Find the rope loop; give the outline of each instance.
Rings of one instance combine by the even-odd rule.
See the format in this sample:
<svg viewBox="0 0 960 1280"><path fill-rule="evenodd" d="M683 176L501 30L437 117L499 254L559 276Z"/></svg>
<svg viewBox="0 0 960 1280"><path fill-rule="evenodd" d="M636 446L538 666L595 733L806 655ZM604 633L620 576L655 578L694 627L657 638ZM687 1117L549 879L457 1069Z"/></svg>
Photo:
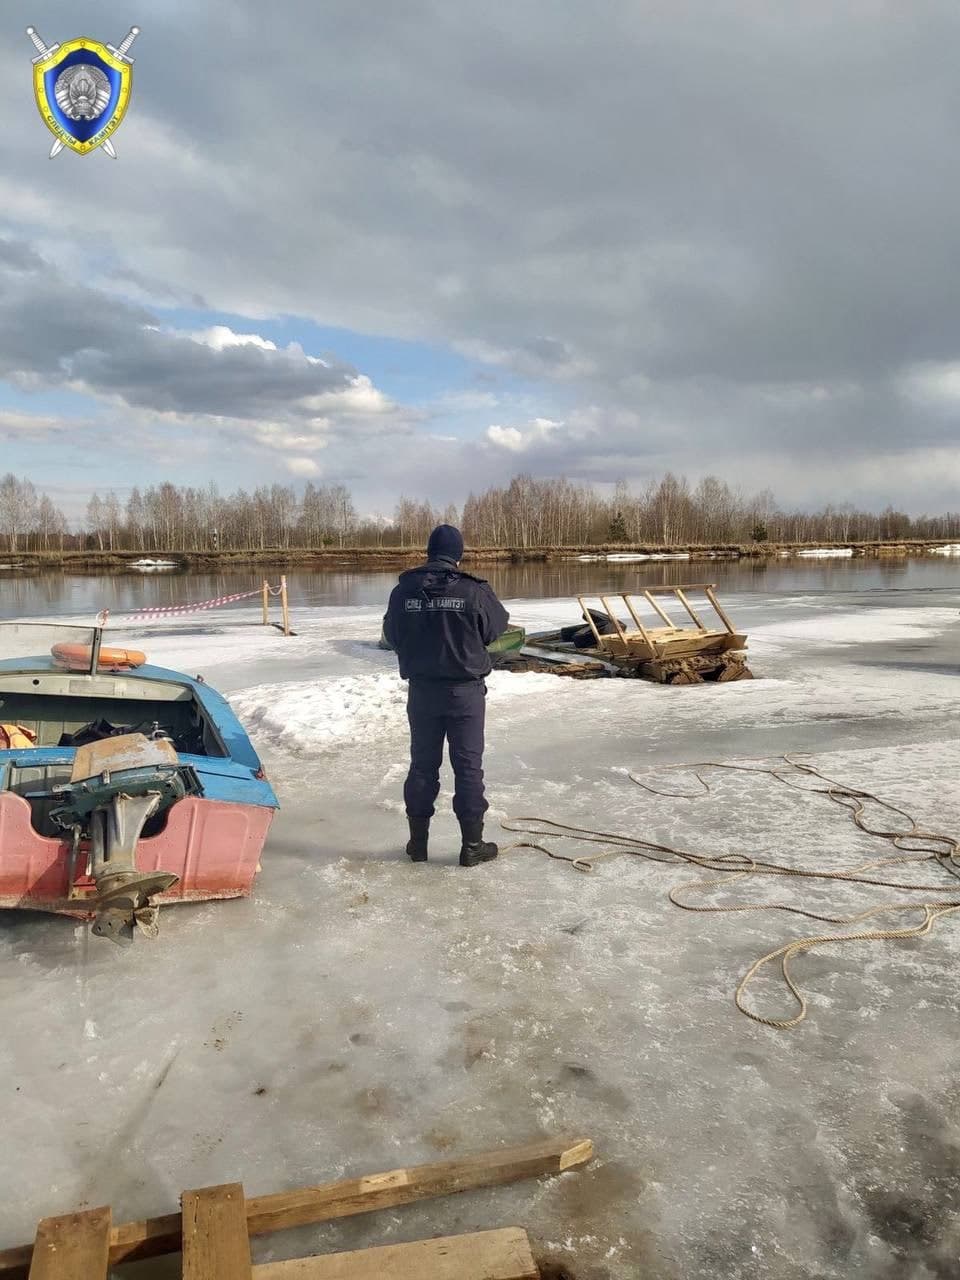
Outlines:
<svg viewBox="0 0 960 1280"><path fill-rule="evenodd" d="M735 881L759 875L895 889L905 892L941 893L944 884L914 883L866 874L887 866L926 862L960 880L960 838L923 829L907 811L867 791L844 784L823 774L803 753L785 753L774 768L713 761L667 767L692 773L702 789L695 792L661 790L634 773L627 774L631 781L648 793L673 799L696 800L713 792L702 772L710 769L767 775L794 790L824 796L847 811L855 825L866 834L887 841L898 853L866 862L844 871L813 867L801 868L740 853L701 854L632 836L578 827L545 817L518 817L501 820L504 830L539 838L551 837L607 846L603 851L588 856L559 853L536 839L522 840L508 848L529 848L570 864L579 872L594 873L599 860L629 854L656 863L693 865L714 874L670 889L668 900L678 908L695 913L716 914L775 911L839 926L855 926L875 916L923 912L922 922L898 927L823 934L790 941L757 959L740 980L733 995L737 1009L756 1022L778 1030L795 1029L808 1015L807 999L792 977L789 963L797 956L819 947L867 941L896 940L926 936L940 918L960 909L960 900L901 901L874 906L849 915L815 911L778 900L717 905L688 901L688 896L730 886ZM746 1003L746 991L760 972L774 961L779 961L782 980L798 1009L793 1017L776 1018L762 1015ZM870 825L865 816L870 803L909 824L907 830ZM796 772L826 785L804 785L796 780Z"/></svg>

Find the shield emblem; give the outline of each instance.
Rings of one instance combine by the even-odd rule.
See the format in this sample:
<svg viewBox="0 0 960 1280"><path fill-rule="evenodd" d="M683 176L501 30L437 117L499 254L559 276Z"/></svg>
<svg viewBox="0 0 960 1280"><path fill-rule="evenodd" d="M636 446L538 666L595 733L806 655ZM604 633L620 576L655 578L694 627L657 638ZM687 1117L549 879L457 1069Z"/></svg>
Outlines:
<svg viewBox="0 0 960 1280"><path fill-rule="evenodd" d="M46 125L59 141L81 155L89 154L109 138L122 122L128 106L132 89L132 69L130 61L117 58L104 43L88 38L80 38L59 45L47 58L34 64L34 87L37 104Z"/></svg>

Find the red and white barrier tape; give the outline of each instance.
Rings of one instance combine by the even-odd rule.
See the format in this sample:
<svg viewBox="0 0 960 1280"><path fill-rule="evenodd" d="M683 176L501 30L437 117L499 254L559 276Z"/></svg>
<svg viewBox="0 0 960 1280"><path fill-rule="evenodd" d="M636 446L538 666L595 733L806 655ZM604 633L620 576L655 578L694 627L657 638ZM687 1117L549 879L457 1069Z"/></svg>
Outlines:
<svg viewBox="0 0 960 1280"><path fill-rule="evenodd" d="M124 617L123 621L134 622L164 619L212 609L241 600L261 595L262 587L256 590L228 595L196 603L183 605L149 607ZM109 614L103 610L99 616L104 625Z"/></svg>

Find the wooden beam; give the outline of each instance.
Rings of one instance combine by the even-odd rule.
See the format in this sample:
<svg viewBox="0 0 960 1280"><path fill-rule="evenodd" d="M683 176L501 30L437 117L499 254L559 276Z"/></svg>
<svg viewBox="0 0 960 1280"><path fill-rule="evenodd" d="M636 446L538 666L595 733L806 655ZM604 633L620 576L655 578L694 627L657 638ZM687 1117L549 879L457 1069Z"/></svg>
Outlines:
<svg viewBox="0 0 960 1280"><path fill-rule="evenodd" d="M241 1184L234 1183L183 1193L181 1198L182 1210L182 1280L251 1280L252 1269L244 1192Z"/></svg>
<svg viewBox="0 0 960 1280"><path fill-rule="evenodd" d="M567 1142L554 1140L502 1148L476 1156L415 1167L293 1191L253 1198L246 1201L247 1229L251 1236L291 1226L301 1226L397 1206L421 1200L548 1175L583 1167L593 1158L593 1143L587 1138ZM117 1225L111 1232L110 1261L112 1265L175 1252L181 1249L181 1217L180 1213ZM34 1247L26 1245L0 1252L0 1276L5 1280L26 1280Z"/></svg>
<svg viewBox="0 0 960 1280"><path fill-rule="evenodd" d="M518 1227L328 1255L301 1258L261 1265L254 1268L254 1280L427 1280L539 1280L540 1273L533 1258L527 1233Z"/></svg>
<svg viewBox="0 0 960 1280"><path fill-rule="evenodd" d="M686 633L681 633L675 639L663 638L658 641L659 656L665 659L670 659L689 656L708 655L744 648L746 642L744 637L721 632L708 633L702 635L691 630Z"/></svg>
<svg viewBox="0 0 960 1280"><path fill-rule="evenodd" d="M644 590L644 595L649 604L651 605L668 627L674 628L674 622L669 616L660 606L649 590Z"/></svg>
<svg viewBox="0 0 960 1280"><path fill-rule="evenodd" d="M107 1280L111 1229L111 1211L109 1207L42 1219L38 1226L29 1269L29 1280Z"/></svg>
<svg viewBox="0 0 960 1280"><path fill-rule="evenodd" d="M627 638L615 608L610 605L606 597L602 595L599 598L604 609L614 626L617 636L623 645L625 650L628 650Z"/></svg>
<svg viewBox="0 0 960 1280"><path fill-rule="evenodd" d="M694 610L681 587L677 587L675 592L676 596L684 606L689 614L701 631L706 632L708 629Z"/></svg>
<svg viewBox="0 0 960 1280"><path fill-rule="evenodd" d="M624 594L622 598L644 642L649 645L649 639L648 630L634 608L632 597L628 594Z"/></svg>
<svg viewBox="0 0 960 1280"><path fill-rule="evenodd" d="M579 596L576 598L581 607L582 614L593 634L598 648L602 648L602 639L599 631L593 619L590 607L584 603L584 598Z"/></svg>
<svg viewBox="0 0 960 1280"><path fill-rule="evenodd" d="M706 587L705 593L710 603L730 634L734 634L735 629L732 623L717 600L714 586Z"/></svg>
<svg viewBox="0 0 960 1280"><path fill-rule="evenodd" d="M592 1141L582 1140L571 1144L544 1142L502 1149L462 1159L413 1167L303 1190L260 1197L248 1201L248 1219L252 1235L394 1207L427 1198L433 1198L549 1174L557 1174L587 1163L593 1156Z"/></svg>
<svg viewBox="0 0 960 1280"><path fill-rule="evenodd" d="M287 584L286 576L282 574L280 582L280 588L281 608L283 628L283 634L288 637L291 634L289 612Z"/></svg>

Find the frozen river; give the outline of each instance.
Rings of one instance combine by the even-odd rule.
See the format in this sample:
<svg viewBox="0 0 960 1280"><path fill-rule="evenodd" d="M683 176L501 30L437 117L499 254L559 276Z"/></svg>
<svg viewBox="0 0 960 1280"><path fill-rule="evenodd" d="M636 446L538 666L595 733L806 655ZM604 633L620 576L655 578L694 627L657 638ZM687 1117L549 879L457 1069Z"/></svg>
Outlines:
<svg viewBox="0 0 960 1280"><path fill-rule="evenodd" d="M282 802L252 900L165 910L159 940L121 951L67 921L9 913L0 920L0 1068L8 1158L0 1172L0 1247L30 1239L38 1215L111 1202L117 1220L172 1211L181 1189L241 1179L250 1195L459 1154L551 1133L592 1136L599 1155L588 1171L258 1240L258 1259L516 1224L577 1280L920 1280L957 1275L960 1252L960 1130L956 1122L958 911L920 939L832 946L796 958L794 975L811 1003L808 1019L792 1032L762 1027L736 1011L732 992L752 961L788 941L837 928L778 911L709 915L679 911L666 895L705 873L624 856L601 860L591 876L533 850L512 849L489 867L461 870L446 781L427 867L407 862L401 791L406 751L404 689L376 640L391 575L291 575L294 638L255 626L259 607L120 632L158 663L198 673L228 694L264 756ZM644 580L716 580L731 618L749 634L754 682L686 688L498 673L489 680L489 821L530 814L711 854L742 852L788 864L846 870L893 853L824 796L790 790L764 774L714 773L707 796L668 800L633 785L630 772L661 790L697 790L690 774L665 769L704 760L772 765L784 752L806 752L823 773L897 803L926 828L960 835L960 561L794 565L662 566ZM245 589L236 578L25 579L0 583L4 616L88 615ZM903 899L904 892L831 882L737 882L699 895L711 906L776 902L841 916ZM557 565L490 571L515 620L536 627L574 620L567 598L592 567ZM903 881L940 886L919 900L960 900L960 885L934 863L887 868ZM777 1019L796 1009L774 966L751 987L750 1006ZM609 587L635 585L637 568L601 566Z"/></svg>

